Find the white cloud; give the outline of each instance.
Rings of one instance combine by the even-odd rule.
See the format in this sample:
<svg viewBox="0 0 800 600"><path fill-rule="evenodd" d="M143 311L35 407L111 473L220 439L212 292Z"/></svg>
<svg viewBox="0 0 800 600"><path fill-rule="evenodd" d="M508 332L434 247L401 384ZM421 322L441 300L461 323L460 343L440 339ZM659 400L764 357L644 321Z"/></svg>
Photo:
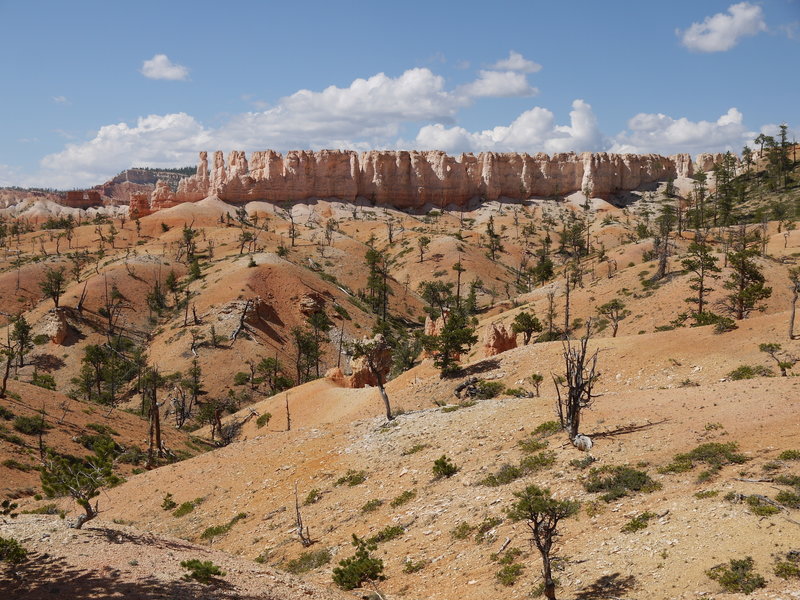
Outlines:
<svg viewBox="0 0 800 600"><path fill-rule="evenodd" d="M534 73L540 71L542 66L536 62L525 59L522 54L511 50L508 58L500 60L490 67L491 69L498 70L503 70L518 71L524 73Z"/></svg>
<svg viewBox="0 0 800 600"><path fill-rule="evenodd" d="M54 96L52 97L52 101L58 104L67 104L69 103L68 99L65 96L61 95L57 95L59 96Z"/></svg>
<svg viewBox="0 0 800 600"><path fill-rule="evenodd" d="M189 74L189 69L182 65L173 62L164 54L157 54L151 59L145 60L140 71L144 76L151 79L164 80L187 81Z"/></svg>
<svg viewBox="0 0 800 600"><path fill-rule="evenodd" d="M469 97L511 97L532 96L538 94L538 89L530 85L527 80L525 74L512 71L481 70L478 79L470 83L460 87L457 91Z"/></svg>
<svg viewBox="0 0 800 600"><path fill-rule="evenodd" d="M423 149L440 149L452 153L489 151L512 152L558 152L600 150L604 147L603 136L599 130L590 105L579 98L572 103L573 109L570 114L570 125L556 125L553 112L544 108L536 107L524 112L508 126L500 126L477 132L471 132L461 127L446 127L441 124L428 125L421 128L415 140L415 147Z"/></svg>
<svg viewBox="0 0 800 600"><path fill-rule="evenodd" d="M706 18L702 23L694 23L685 31L675 31L681 38L682 44L691 50L703 52L717 52L729 50L736 45L741 37L752 36L767 30L761 6L745 2L729 6L728 13L718 13Z"/></svg>
<svg viewBox="0 0 800 600"><path fill-rule="evenodd" d="M102 127L90 141L77 144L68 144L63 151L45 156L41 161L42 172L38 175L40 184L55 187L69 187L91 185L101 182L110 175L132 166L169 166L195 164L198 150L213 145L212 137L206 129L192 117L184 113L162 115L152 115L138 119L135 126L119 123Z"/></svg>
<svg viewBox="0 0 800 600"><path fill-rule="evenodd" d="M625 152L640 153L655 152L663 154L711 152L731 150L738 153L745 144L751 142L755 134L743 124L743 115L735 108L731 108L715 121L691 121L686 118L675 118L662 114L637 114L628 123L629 130L619 134L611 148L611 152Z"/></svg>

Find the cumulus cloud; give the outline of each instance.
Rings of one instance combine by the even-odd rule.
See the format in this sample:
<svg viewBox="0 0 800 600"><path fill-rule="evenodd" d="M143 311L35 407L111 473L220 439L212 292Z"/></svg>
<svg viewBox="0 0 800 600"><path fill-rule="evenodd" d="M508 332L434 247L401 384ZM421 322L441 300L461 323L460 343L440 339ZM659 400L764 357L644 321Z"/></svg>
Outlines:
<svg viewBox="0 0 800 600"><path fill-rule="evenodd" d="M513 97L532 96L538 94L538 89L529 84L526 77L523 73L510 71L480 70L478 79L461 87L456 90L468 97Z"/></svg>
<svg viewBox="0 0 800 600"><path fill-rule="evenodd" d="M556 125L554 115L550 110L540 107L535 107L523 113L508 126L500 126L481 131L471 132L459 126L447 127L442 124L426 125L420 129L414 144L417 148L434 149L441 149L451 153L464 152L496 151L509 152L557 152L603 150L604 142L591 106L583 100L578 99L573 102L570 114L570 125Z"/></svg>
<svg viewBox="0 0 800 600"><path fill-rule="evenodd" d="M518 71L524 73L534 73L540 71L542 67L541 65L533 61L524 58L522 54L511 50L508 58L500 60L490 67L491 69L498 70Z"/></svg>
<svg viewBox="0 0 800 600"><path fill-rule="evenodd" d="M162 80L184 81L188 80L189 74L189 69L182 65L173 62L164 54L157 54L152 58L143 62L140 72L146 77L151 79Z"/></svg>
<svg viewBox="0 0 800 600"><path fill-rule="evenodd" d="M87 142L68 145L63 151L45 156L41 162L42 172L39 178L44 182L39 184L55 187L66 187L95 184L112 174L135 165L150 166L170 166L192 164L196 162L198 149L208 147L212 142L212 135L192 117L184 113L163 115L151 115L139 118L134 126L123 123L104 126Z"/></svg>
<svg viewBox="0 0 800 600"><path fill-rule="evenodd" d="M684 46L691 50L703 52L717 52L729 50L735 46L741 37L752 36L767 30L761 6L745 2L729 6L727 13L718 13L706 18L702 23L694 23L684 31L679 30L675 32L681 37L681 41Z"/></svg>
<svg viewBox="0 0 800 600"><path fill-rule="evenodd" d="M628 130L617 135L611 148L611 152L654 152L665 154L684 152L692 153L729 150L737 152L756 135L744 125L742 113L735 108L731 108L715 121L691 121L685 117L676 119L660 113L656 114L639 113L628 121Z"/></svg>

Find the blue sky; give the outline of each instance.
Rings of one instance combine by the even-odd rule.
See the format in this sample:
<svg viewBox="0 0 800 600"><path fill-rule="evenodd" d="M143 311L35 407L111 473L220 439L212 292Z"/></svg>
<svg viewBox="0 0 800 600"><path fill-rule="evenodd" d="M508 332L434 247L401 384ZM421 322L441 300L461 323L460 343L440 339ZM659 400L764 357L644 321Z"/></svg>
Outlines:
<svg viewBox="0 0 800 600"><path fill-rule="evenodd" d="M197 151L314 148L441 149L447 151L622 151L670 153L736 150L760 131L773 133L777 123L787 122L793 133L800 132L800 77L800 1L765 0L761 2L675 1L669 3L581 0L565 3L533 0L514 2L318 2L148 2L0 0L0 92L0 185L68 187L95 185L128 166L177 166L196 163Z"/></svg>

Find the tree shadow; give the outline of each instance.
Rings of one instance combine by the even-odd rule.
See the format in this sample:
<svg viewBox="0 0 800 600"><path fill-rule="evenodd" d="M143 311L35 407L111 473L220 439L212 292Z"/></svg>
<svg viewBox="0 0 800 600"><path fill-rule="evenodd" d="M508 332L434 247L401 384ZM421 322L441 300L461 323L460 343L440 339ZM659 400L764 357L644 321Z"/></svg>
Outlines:
<svg viewBox="0 0 800 600"><path fill-rule="evenodd" d="M46 372L52 372L60 369L66 365L65 361L53 354L47 353L44 353L33 356L29 362L38 370Z"/></svg>
<svg viewBox="0 0 800 600"><path fill-rule="evenodd" d="M460 369L457 373L453 375L450 379L484 373L499 368L500 364L500 360L497 358L489 358Z"/></svg>
<svg viewBox="0 0 800 600"><path fill-rule="evenodd" d="M612 430L587 434L590 438L595 439L614 437L627 434L639 432L664 423L669 422L666 418L659 421L636 425L632 424L626 426L622 426Z"/></svg>
<svg viewBox="0 0 800 600"><path fill-rule="evenodd" d="M624 577L618 572L613 574L602 576L593 583L584 589L576 595L576 600L602 600L610 598L618 598L623 594L633 588L636 583L636 578L632 575Z"/></svg>
<svg viewBox="0 0 800 600"><path fill-rule="evenodd" d="M235 597L241 600L255 600L257 596L237 594L230 583L217 579L207 586L188 580L165 581L152 575L138 576L135 581L124 581L124 573L109 566L98 569L79 569L62 559L45 554L33 553L30 560L17 568L17 577L4 573L0 577L1 597L23 600L51 600L56 597L90 599L127 598L141 600L163 600L181 598L187 599L210 600Z"/></svg>

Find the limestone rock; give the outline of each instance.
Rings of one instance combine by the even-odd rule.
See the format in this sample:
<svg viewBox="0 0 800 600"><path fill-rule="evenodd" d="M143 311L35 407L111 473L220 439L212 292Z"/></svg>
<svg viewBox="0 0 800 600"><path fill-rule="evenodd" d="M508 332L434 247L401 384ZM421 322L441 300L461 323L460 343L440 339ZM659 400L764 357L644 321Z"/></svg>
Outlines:
<svg viewBox="0 0 800 600"><path fill-rule="evenodd" d="M252 152L249 161L242 150L229 152L227 163L222 152L214 152L210 167L207 153L201 152L196 175L180 180L174 193L168 184L160 186L152 193L150 204L154 210L184 202L195 202L214 193L225 202L242 203L257 200L276 202L302 201L311 198L338 198L350 202L359 197L398 208L422 208L425 204L463 206L476 197L492 201L502 197L516 199L537 196L565 195L577 191L588 191L593 197L604 197L619 191L633 190L645 184L689 174L692 169L689 155L666 157L653 154L563 153L554 154L498 153L462 154L456 157L437 151L371 151L359 153L345 150L291 151L284 155L271 150Z"/></svg>
<svg viewBox="0 0 800 600"><path fill-rule="evenodd" d="M322 295L315 292L309 292L311 293L306 293L301 296L298 302L299 310L303 315L308 316L323 311L325 307L326 301Z"/></svg>
<svg viewBox="0 0 800 600"><path fill-rule="evenodd" d="M48 336L53 344L62 345L69 333L69 325L66 318L65 310L62 308L52 308L42 318L37 325L37 329L39 334Z"/></svg>
<svg viewBox="0 0 800 600"><path fill-rule="evenodd" d="M487 325L484 334L484 343L483 348L485 357L493 356L517 347L516 337L516 333L506 328L504 324L500 323L494 323Z"/></svg>

